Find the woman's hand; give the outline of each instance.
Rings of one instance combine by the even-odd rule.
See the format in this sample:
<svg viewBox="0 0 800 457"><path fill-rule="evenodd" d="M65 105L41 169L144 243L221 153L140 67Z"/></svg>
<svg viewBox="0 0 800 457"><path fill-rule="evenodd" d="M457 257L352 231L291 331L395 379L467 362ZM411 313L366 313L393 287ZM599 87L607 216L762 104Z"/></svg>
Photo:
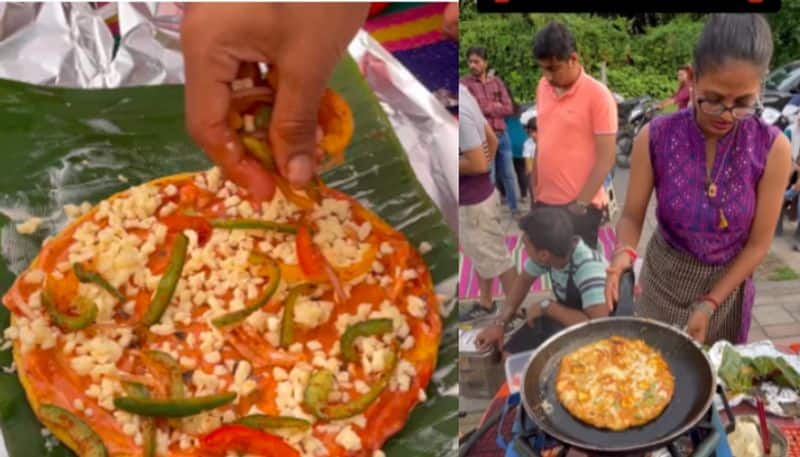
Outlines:
<svg viewBox="0 0 800 457"><path fill-rule="evenodd" d="M714 311L714 306L708 301L703 301L692 305L692 311L687 322L687 333L700 344L704 344L706 340L711 316Z"/></svg>
<svg viewBox="0 0 800 457"><path fill-rule="evenodd" d="M326 3L312 4L292 3L195 3L187 6L182 26L182 43L186 72L186 109L187 127L192 137L230 179L243 186L257 197L266 198L274 193L274 183L256 159L248 156L226 123L231 101L231 83L236 79L241 63L267 62L271 69L277 69L277 91L269 135L278 169L293 185L301 187L307 184L316 171L316 148L317 116L322 95L335 66L345 52L348 44L365 19L369 3Z"/></svg>
<svg viewBox="0 0 800 457"><path fill-rule="evenodd" d="M618 251L613 259L610 266L607 270L605 293L606 305L611 313L614 309L619 297L619 286L621 274L632 267L632 258L624 251Z"/></svg>

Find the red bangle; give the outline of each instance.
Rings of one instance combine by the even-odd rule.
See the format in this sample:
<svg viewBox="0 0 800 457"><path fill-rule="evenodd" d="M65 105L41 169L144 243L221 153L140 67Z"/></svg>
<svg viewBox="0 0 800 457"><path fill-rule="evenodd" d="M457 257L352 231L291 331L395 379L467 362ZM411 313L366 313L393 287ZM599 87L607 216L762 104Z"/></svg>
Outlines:
<svg viewBox="0 0 800 457"><path fill-rule="evenodd" d="M703 296L702 295L701 300L710 302L716 311L718 309L720 305L719 301L718 301L710 295L708 294L707 294Z"/></svg>
<svg viewBox="0 0 800 457"><path fill-rule="evenodd" d="M631 259L632 262L635 262L638 258L638 254L635 249L632 248L632 247L627 246L623 247L617 248L614 254L623 253L627 254Z"/></svg>

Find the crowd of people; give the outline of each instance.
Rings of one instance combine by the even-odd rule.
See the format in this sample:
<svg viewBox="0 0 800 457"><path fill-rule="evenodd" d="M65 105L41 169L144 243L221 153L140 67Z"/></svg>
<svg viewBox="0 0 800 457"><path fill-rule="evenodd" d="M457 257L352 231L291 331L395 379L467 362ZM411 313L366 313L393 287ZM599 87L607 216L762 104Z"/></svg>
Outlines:
<svg viewBox="0 0 800 457"><path fill-rule="evenodd" d="M513 152L516 132L508 117L519 114L503 81L489 69L489 57L485 48L473 47L466 51L471 74L463 78L460 90L460 246L474 266L480 280L480 299L464 316L471 320L486 315L491 322L478 335L478 345L498 347L508 354L533 348L560 329L614 312L619 296L619 279L641 255L642 266L633 311L636 315L659 320L685 329L697 341L708 344L724 339L735 343L747 341L755 290L752 275L769 249L787 190L792 164L790 139L756 116L761 88L773 55L771 27L761 15L711 14L695 46L692 63L678 69L679 88L673 97L659 103L662 108L675 104L676 112L659 115L639 132L632 147L630 176L622 214L616 225L616 246L608 261L598 250L598 230L609 204L602 185L614 166L618 125L617 104L609 89L583 69L576 41L566 26L554 21L537 32L532 51L542 75L535 92L536 109L516 120L527 135L518 156ZM507 228L502 225L500 188L519 226L528 259L518 272L506 244ZM553 296L531 306L523 313L527 324L508 339L504 332L530 291L534 278L549 275ZM655 196L657 227L642 255L637 251L648 206ZM491 284L499 276L505 298L501 305L493 300ZM522 209L517 192L529 200L529 208Z"/></svg>

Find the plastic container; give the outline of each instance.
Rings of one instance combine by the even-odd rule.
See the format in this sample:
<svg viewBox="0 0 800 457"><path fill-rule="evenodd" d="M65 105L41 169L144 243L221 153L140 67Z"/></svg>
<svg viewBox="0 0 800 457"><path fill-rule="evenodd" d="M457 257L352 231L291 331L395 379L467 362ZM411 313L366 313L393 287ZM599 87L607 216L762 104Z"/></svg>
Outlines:
<svg viewBox="0 0 800 457"><path fill-rule="evenodd" d="M536 349L512 355L507 358L505 364L506 381L508 385L510 393L514 393L519 391L525 367L533 354Z"/></svg>

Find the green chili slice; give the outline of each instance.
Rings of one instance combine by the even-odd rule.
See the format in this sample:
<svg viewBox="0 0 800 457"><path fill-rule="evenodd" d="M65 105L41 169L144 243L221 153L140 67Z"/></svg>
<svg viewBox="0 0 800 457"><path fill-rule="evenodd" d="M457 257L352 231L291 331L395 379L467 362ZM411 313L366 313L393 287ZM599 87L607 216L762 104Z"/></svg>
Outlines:
<svg viewBox="0 0 800 457"><path fill-rule="evenodd" d="M44 404L39 408L39 412L44 420L51 428L63 431L68 435L70 439L79 449L79 454L84 457L107 457L108 454L105 445L100 437L89 425L80 418L72 413L60 407L50 404Z"/></svg>
<svg viewBox="0 0 800 457"><path fill-rule="evenodd" d="M115 408L142 416L153 417L185 417L195 415L199 413L217 408L233 402L237 395L234 391L218 394L191 398L169 399L163 399L141 398L132 396L120 397L114 399Z"/></svg>
<svg viewBox="0 0 800 457"><path fill-rule="evenodd" d="M280 280L280 269L277 263L273 260L265 256L258 257L258 260L266 265L269 277L269 281L260 297L251 305L243 309L231 312L218 317L212 320L212 324L217 327L222 327L237 324L245 320L248 316L261 308L267 304L276 291ZM251 255L251 261L255 260L252 253Z"/></svg>
<svg viewBox="0 0 800 457"><path fill-rule="evenodd" d="M284 233L293 234L297 232L297 227L293 225L255 219L243 218L235 218L231 219L215 219L211 220L211 224L214 228L234 230L239 229L255 229L273 231Z"/></svg>
<svg viewBox="0 0 800 457"><path fill-rule="evenodd" d="M179 233L176 238L168 265L163 275L158 284L156 292L145 314L142 319L142 323L148 327L158 322L164 313L171 300L182 272L185 263L188 244L188 239L183 233Z"/></svg>
<svg viewBox="0 0 800 457"><path fill-rule="evenodd" d="M269 431L279 429L296 429L305 430L311 427L310 421L298 418L286 416L274 416L255 414L243 417L233 423L243 425L251 428Z"/></svg>
<svg viewBox="0 0 800 457"><path fill-rule="evenodd" d="M86 270L80 263L75 263L73 266L73 270L78 279L82 283L93 283L99 286L108 292L118 300L122 302L126 300L126 298L118 289L113 286L97 272Z"/></svg>
<svg viewBox="0 0 800 457"><path fill-rule="evenodd" d="M59 328L66 332L78 331L89 326L95 322L97 316L98 310L96 303L86 297L80 296L76 297L72 304L78 311L78 315L71 315L58 310L51 292L47 287L42 291L41 300L52 320Z"/></svg>
<svg viewBox="0 0 800 457"><path fill-rule="evenodd" d="M353 324L347 327L340 340L341 351L343 359L347 362L354 362L357 357L355 342L356 338L360 337L384 334L393 331L393 323L392 319L384 318L379 319L372 319Z"/></svg>

